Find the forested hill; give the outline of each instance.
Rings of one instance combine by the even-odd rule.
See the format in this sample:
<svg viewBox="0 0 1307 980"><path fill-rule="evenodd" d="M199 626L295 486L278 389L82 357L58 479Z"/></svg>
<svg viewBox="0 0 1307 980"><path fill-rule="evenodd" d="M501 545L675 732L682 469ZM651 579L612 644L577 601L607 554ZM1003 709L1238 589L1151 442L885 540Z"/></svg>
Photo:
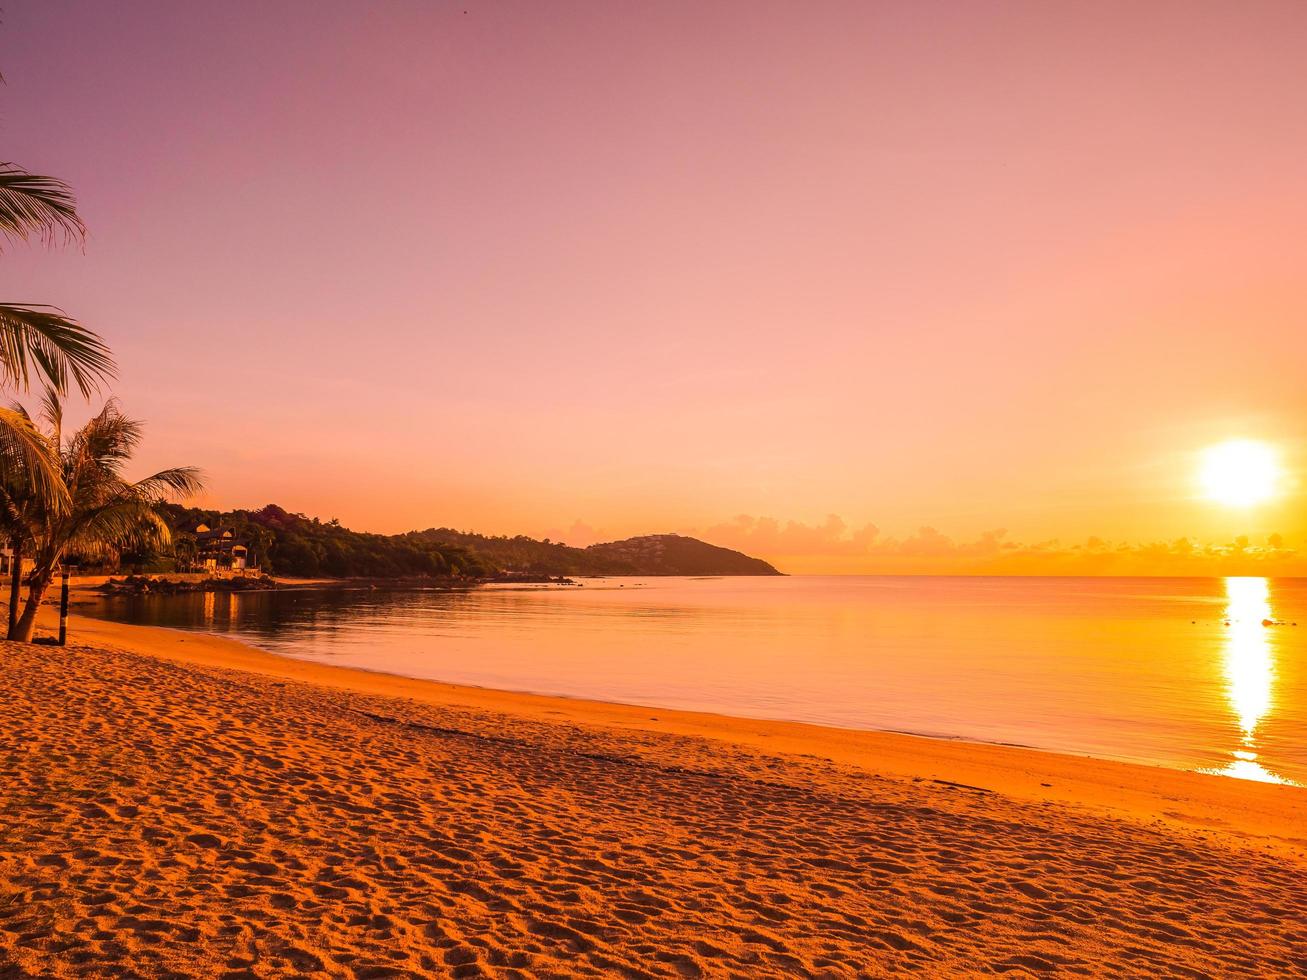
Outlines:
<svg viewBox="0 0 1307 980"><path fill-rule="evenodd" d="M781 575L772 565L744 554L680 535L653 535L579 548L522 536L488 536L440 527L390 536L352 531L333 520L325 522L270 505L258 510L221 512L167 505L166 514L175 531L177 559L182 559L194 546L193 529L202 522L212 528L231 527L259 565L269 574L299 577L351 577L456 576L487 579L504 574L551 575Z"/></svg>
<svg viewBox="0 0 1307 980"><path fill-rule="evenodd" d="M500 568L535 573L573 575L781 575L779 571L765 561L689 537L671 534L643 536L581 548L524 537L493 537L442 528L410 533L399 537L461 548L484 557Z"/></svg>
<svg viewBox="0 0 1307 980"><path fill-rule="evenodd" d="M638 574L661 575L781 575L779 571L767 562L732 550L712 545L697 539L673 534L636 537L620 541L593 545L584 550L587 556L608 562L631 564Z"/></svg>

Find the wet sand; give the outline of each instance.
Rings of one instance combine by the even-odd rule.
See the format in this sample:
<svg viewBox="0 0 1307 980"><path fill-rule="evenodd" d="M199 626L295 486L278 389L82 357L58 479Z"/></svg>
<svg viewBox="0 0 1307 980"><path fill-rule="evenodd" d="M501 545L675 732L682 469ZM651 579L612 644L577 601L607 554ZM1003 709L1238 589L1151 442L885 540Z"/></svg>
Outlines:
<svg viewBox="0 0 1307 980"><path fill-rule="evenodd" d="M1024 750L514 694L344 670L267 655L227 639L74 619L75 647L0 645L5 683L0 705L0 976L878 976L910 971L928 975L1307 976L1307 791Z"/></svg>

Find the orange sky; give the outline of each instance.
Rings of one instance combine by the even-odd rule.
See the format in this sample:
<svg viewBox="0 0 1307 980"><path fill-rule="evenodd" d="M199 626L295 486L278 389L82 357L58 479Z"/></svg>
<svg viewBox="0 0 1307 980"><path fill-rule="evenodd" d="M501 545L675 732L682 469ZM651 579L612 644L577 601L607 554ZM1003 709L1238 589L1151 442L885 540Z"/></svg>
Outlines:
<svg viewBox="0 0 1307 980"><path fill-rule="evenodd" d="M146 464L198 463L208 472L214 506L280 505L379 532L439 525L575 540L674 530L753 550L792 570L1226 570L1253 552L1216 558L1201 549L1243 536L1282 572L1307 548L1307 510L1300 481L1307 424L1307 293L1303 292L1307 103L1302 96L1307 7L1300 3L458 3L107 4L54 0L8 6L0 36L6 157L75 185L93 235L84 251L12 250L0 264L15 299L56 302L102 332L120 355L124 404L151 424ZM1289 474L1275 502L1241 511L1196 499L1193 473L1201 447L1237 435L1274 443Z"/></svg>

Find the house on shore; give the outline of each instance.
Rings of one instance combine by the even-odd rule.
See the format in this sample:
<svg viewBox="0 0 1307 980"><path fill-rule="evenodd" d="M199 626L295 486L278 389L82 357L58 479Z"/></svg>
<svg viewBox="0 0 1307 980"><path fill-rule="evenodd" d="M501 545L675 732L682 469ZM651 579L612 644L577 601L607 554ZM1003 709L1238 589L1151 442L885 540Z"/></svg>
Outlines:
<svg viewBox="0 0 1307 980"><path fill-rule="evenodd" d="M239 539L234 529L229 527L212 528L201 522L193 531L196 543L197 561L203 570L214 573L228 573L240 575L256 570L256 566L251 560L248 545Z"/></svg>

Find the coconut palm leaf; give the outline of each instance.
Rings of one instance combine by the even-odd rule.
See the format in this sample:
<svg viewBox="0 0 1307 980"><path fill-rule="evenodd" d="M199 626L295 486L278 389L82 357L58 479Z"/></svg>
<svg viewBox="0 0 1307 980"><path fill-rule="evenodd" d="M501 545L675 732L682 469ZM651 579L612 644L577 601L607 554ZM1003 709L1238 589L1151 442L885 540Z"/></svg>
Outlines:
<svg viewBox="0 0 1307 980"><path fill-rule="evenodd" d="M98 390L99 384L114 377L116 372L112 354L97 334L68 317L56 308L44 305L0 303L0 382L24 390L29 387L33 374L38 374L59 394L67 393L70 381L87 398Z"/></svg>
<svg viewBox="0 0 1307 980"><path fill-rule="evenodd" d="M75 197L70 187L56 178L32 174L12 163L0 163L0 234L25 242L34 234L47 243L83 240L87 231L77 211Z"/></svg>
<svg viewBox="0 0 1307 980"><path fill-rule="evenodd" d="M49 428L51 433L50 438L55 446L62 446L63 410L63 405L58 392L47 385L42 396L40 419Z"/></svg>
<svg viewBox="0 0 1307 980"><path fill-rule="evenodd" d="M53 513L61 513L68 505L68 496L62 476L56 447L35 426L24 410L0 407L0 482L5 500L38 501L43 508Z"/></svg>
<svg viewBox="0 0 1307 980"><path fill-rule="evenodd" d="M64 539L65 548L85 557L104 557L116 554L122 550L144 547L163 547L170 543L171 537L170 529L151 501L141 499L118 499L92 511L84 513L76 524L68 528L69 532Z"/></svg>
<svg viewBox="0 0 1307 980"><path fill-rule="evenodd" d="M202 472L196 467L178 467L162 471L140 480L130 485L130 490L153 505L164 502L174 496L189 497L199 493L203 488Z"/></svg>

